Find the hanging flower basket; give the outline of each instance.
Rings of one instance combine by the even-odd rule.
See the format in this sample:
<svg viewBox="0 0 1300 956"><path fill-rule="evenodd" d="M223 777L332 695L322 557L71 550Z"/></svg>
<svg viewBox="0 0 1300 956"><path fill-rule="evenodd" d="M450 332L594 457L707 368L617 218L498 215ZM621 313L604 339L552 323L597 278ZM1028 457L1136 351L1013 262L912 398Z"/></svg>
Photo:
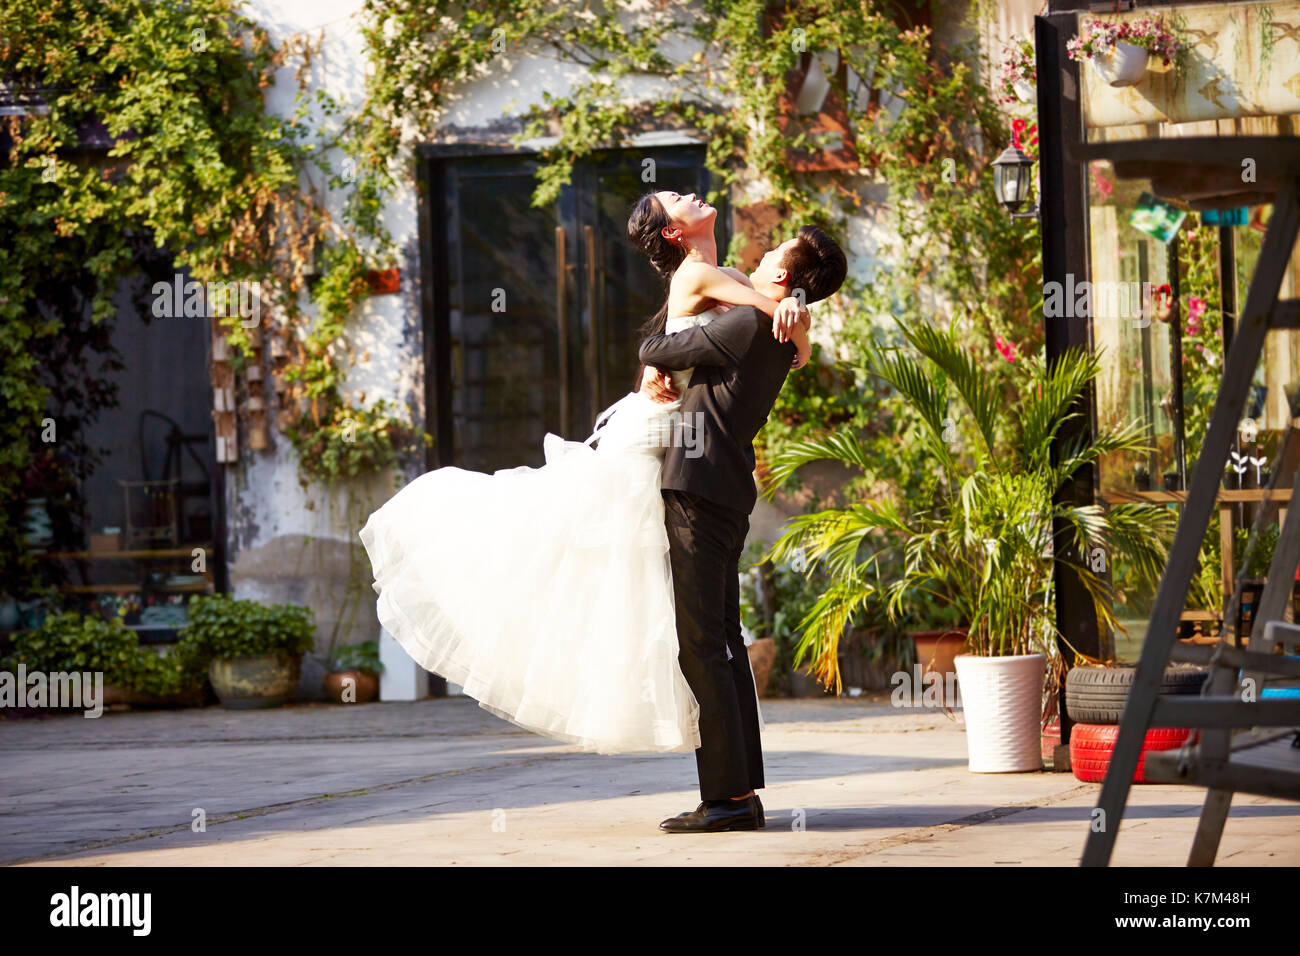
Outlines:
<svg viewBox="0 0 1300 956"><path fill-rule="evenodd" d="M1005 48L1002 61L999 87L1000 99L1005 103L1020 102L1030 104L1036 103L1036 76L1035 53L1032 41L1025 37L1017 37Z"/></svg>
<svg viewBox="0 0 1300 956"><path fill-rule="evenodd" d="M1137 20L1117 22L1095 22L1090 25L1086 34L1080 34L1067 43L1067 55L1075 61L1091 60L1099 75L1112 87L1123 87L1135 85L1143 79L1151 56L1159 56L1167 67L1183 45L1159 18L1145 18Z"/></svg>
<svg viewBox="0 0 1300 956"><path fill-rule="evenodd" d="M1093 60L1094 67L1102 78L1112 87L1124 87L1134 85L1140 81L1145 74L1149 58L1148 51L1140 47L1121 41L1113 47L1109 53L1096 56Z"/></svg>

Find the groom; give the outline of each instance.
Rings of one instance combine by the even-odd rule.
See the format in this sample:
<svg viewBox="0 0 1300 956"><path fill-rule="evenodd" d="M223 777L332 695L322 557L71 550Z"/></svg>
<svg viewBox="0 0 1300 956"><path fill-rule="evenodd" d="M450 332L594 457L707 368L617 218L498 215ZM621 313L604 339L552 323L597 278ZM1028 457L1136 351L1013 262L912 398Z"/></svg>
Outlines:
<svg viewBox="0 0 1300 956"><path fill-rule="evenodd" d="M765 787L755 685L739 624L739 564L756 496L752 440L765 422L795 357L795 345L775 339L769 318L751 306L733 308L708 324L675 333L649 336L640 348L639 358L647 367L641 390L658 402L677 398L666 372L695 367L681 407L682 421L698 422L693 442L673 441L666 450L661 480L675 597L680 667L698 702L701 744L696 753L702 803L695 810L661 822L660 828L671 833L754 829L764 826L764 812L755 790ZM806 302L818 302L837 291L846 275L846 259L840 247L820 229L807 225L794 237L765 255L750 277L754 289L778 301L802 289Z"/></svg>

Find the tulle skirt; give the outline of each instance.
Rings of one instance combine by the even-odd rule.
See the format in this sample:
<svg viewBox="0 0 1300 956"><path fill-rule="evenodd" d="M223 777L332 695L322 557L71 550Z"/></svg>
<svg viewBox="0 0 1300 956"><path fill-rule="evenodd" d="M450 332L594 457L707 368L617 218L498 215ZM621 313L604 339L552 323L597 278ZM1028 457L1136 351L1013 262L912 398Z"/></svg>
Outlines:
<svg viewBox="0 0 1300 956"><path fill-rule="evenodd" d="M458 684L487 710L526 729L600 753L690 751L699 747L698 704L680 669L668 546L659 482L665 421L681 404L658 405L633 392L609 410L596 447L549 434L544 438L545 466L504 469L489 475L446 466L418 477L370 516L360 535L373 565L379 621L418 664Z"/></svg>

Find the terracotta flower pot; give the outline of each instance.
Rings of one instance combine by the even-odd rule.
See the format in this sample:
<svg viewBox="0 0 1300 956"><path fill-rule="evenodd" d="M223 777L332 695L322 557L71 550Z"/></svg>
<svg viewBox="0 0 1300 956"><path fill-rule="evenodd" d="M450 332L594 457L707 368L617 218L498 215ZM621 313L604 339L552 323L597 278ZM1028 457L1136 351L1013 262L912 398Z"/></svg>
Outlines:
<svg viewBox="0 0 1300 956"><path fill-rule="evenodd" d="M104 708L116 707L124 709L130 702L131 695L119 685L111 683L105 683L103 687L103 695L101 703Z"/></svg>
<svg viewBox="0 0 1300 956"><path fill-rule="evenodd" d="M236 659L215 659L209 665L209 679L222 705L228 709L261 709L281 706L293 691L299 681L301 658L270 655Z"/></svg>
<svg viewBox="0 0 1300 956"><path fill-rule="evenodd" d="M1060 745L1060 729L1059 718L1054 718L1042 732L1042 756L1045 761L1053 759L1056 747Z"/></svg>
<svg viewBox="0 0 1300 956"><path fill-rule="evenodd" d="M910 632L915 646L916 660L922 667L922 677L933 671L938 673L941 686L947 688L949 673L956 679L955 657L962 652L968 632L966 628L955 628L948 630L938 630ZM952 701L945 701L951 705Z"/></svg>
<svg viewBox="0 0 1300 956"><path fill-rule="evenodd" d="M327 673L323 680L323 688L330 701L340 703L367 703L377 699L380 682L375 674L365 671L353 670ZM344 694L350 687L350 692L346 698Z"/></svg>
<svg viewBox="0 0 1300 956"><path fill-rule="evenodd" d="M776 654L775 638L757 638L754 643L746 647L758 694L761 698L768 696L769 685Z"/></svg>

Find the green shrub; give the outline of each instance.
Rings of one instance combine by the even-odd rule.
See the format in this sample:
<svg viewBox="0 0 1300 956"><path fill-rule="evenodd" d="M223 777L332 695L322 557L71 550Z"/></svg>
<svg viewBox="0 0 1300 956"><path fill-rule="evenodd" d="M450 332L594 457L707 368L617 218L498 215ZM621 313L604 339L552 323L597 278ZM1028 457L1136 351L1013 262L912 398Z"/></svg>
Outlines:
<svg viewBox="0 0 1300 956"><path fill-rule="evenodd" d="M826 584L825 574L815 567L803 572L794 569L789 562L765 565L763 559L765 545L756 541L751 543L741 561L740 611L742 624L756 639L774 638L776 655L769 687L771 692L790 693L788 679L793 666L794 655L799 636L795 626L815 604ZM763 576L770 594L771 615L766 614L758 579Z"/></svg>
<svg viewBox="0 0 1300 956"><path fill-rule="evenodd" d="M139 644L137 634L123 625L119 618L108 622L97 617L68 612L47 618L41 628L15 635L14 652L3 664L4 669L15 673L20 662L29 672L103 672L105 682L135 693L165 696L182 693L197 686L202 678L202 672L191 648L182 643L162 654Z"/></svg>
<svg viewBox="0 0 1300 956"><path fill-rule="evenodd" d="M841 690L837 653L848 622L866 607L884 606L890 619L899 624L917 592L928 592L969 627L966 649L983 657L1048 652L1059 634L1052 601L1055 573L1063 565L1086 590L1100 625L1118 626L1109 584L1094 557L1128 557L1148 580L1158 580L1168 556L1164 541L1172 537L1173 515L1161 506L1121 503L1108 509L1052 499L1054 491L1111 453L1148 451L1141 423L1122 423L1069 440L1060 458L1052 451L1059 432L1080 415L1075 404L1101 372L1099 356L1075 347L1049 365L1042 356L1005 367L992 377L968 351L956 332L897 320L911 350L870 348L863 367L895 388L925 423L924 439L945 480L926 496L867 498L792 518L767 556L775 562L798 559L823 566L832 582L801 622L795 665L809 658L824 685ZM832 460L864 471L875 466L868 449L851 433L834 433L823 439L799 443L773 462L767 494L797 469L813 461ZM1008 382L1017 398L1006 402Z"/></svg>
<svg viewBox="0 0 1300 956"><path fill-rule="evenodd" d="M380 660L378 642L370 641L340 647L335 653L331 662L331 672L353 671L360 671L376 674L382 673L383 666Z"/></svg>
<svg viewBox="0 0 1300 956"><path fill-rule="evenodd" d="M137 667L130 689L135 693L159 697L167 697L184 693L200 686L206 678L204 661L196 654L192 645L182 641L170 646L164 645L160 651L144 647L138 648Z"/></svg>
<svg viewBox="0 0 1300 956"><path fill-rule="evenodd" d="M15 670L20 662L30 671L52 672L102 671L107 682L124 686L137 669L138 637L118 620L107 621L70 612L47 617L42 626L34 630L18 634L13 638L14 652L5 664L6 670Z"/></svg>
<svg viewBox="0 0 1300 956"><path fill-rule="evenodd" d="M314 626L309 608L287 605L264 605L252 600L238 600L225 595L195 597L189 605L189 620L182 632L183 643L204 661L212 659L232 659L271 655L297 656L314 647Z"/></svg>

